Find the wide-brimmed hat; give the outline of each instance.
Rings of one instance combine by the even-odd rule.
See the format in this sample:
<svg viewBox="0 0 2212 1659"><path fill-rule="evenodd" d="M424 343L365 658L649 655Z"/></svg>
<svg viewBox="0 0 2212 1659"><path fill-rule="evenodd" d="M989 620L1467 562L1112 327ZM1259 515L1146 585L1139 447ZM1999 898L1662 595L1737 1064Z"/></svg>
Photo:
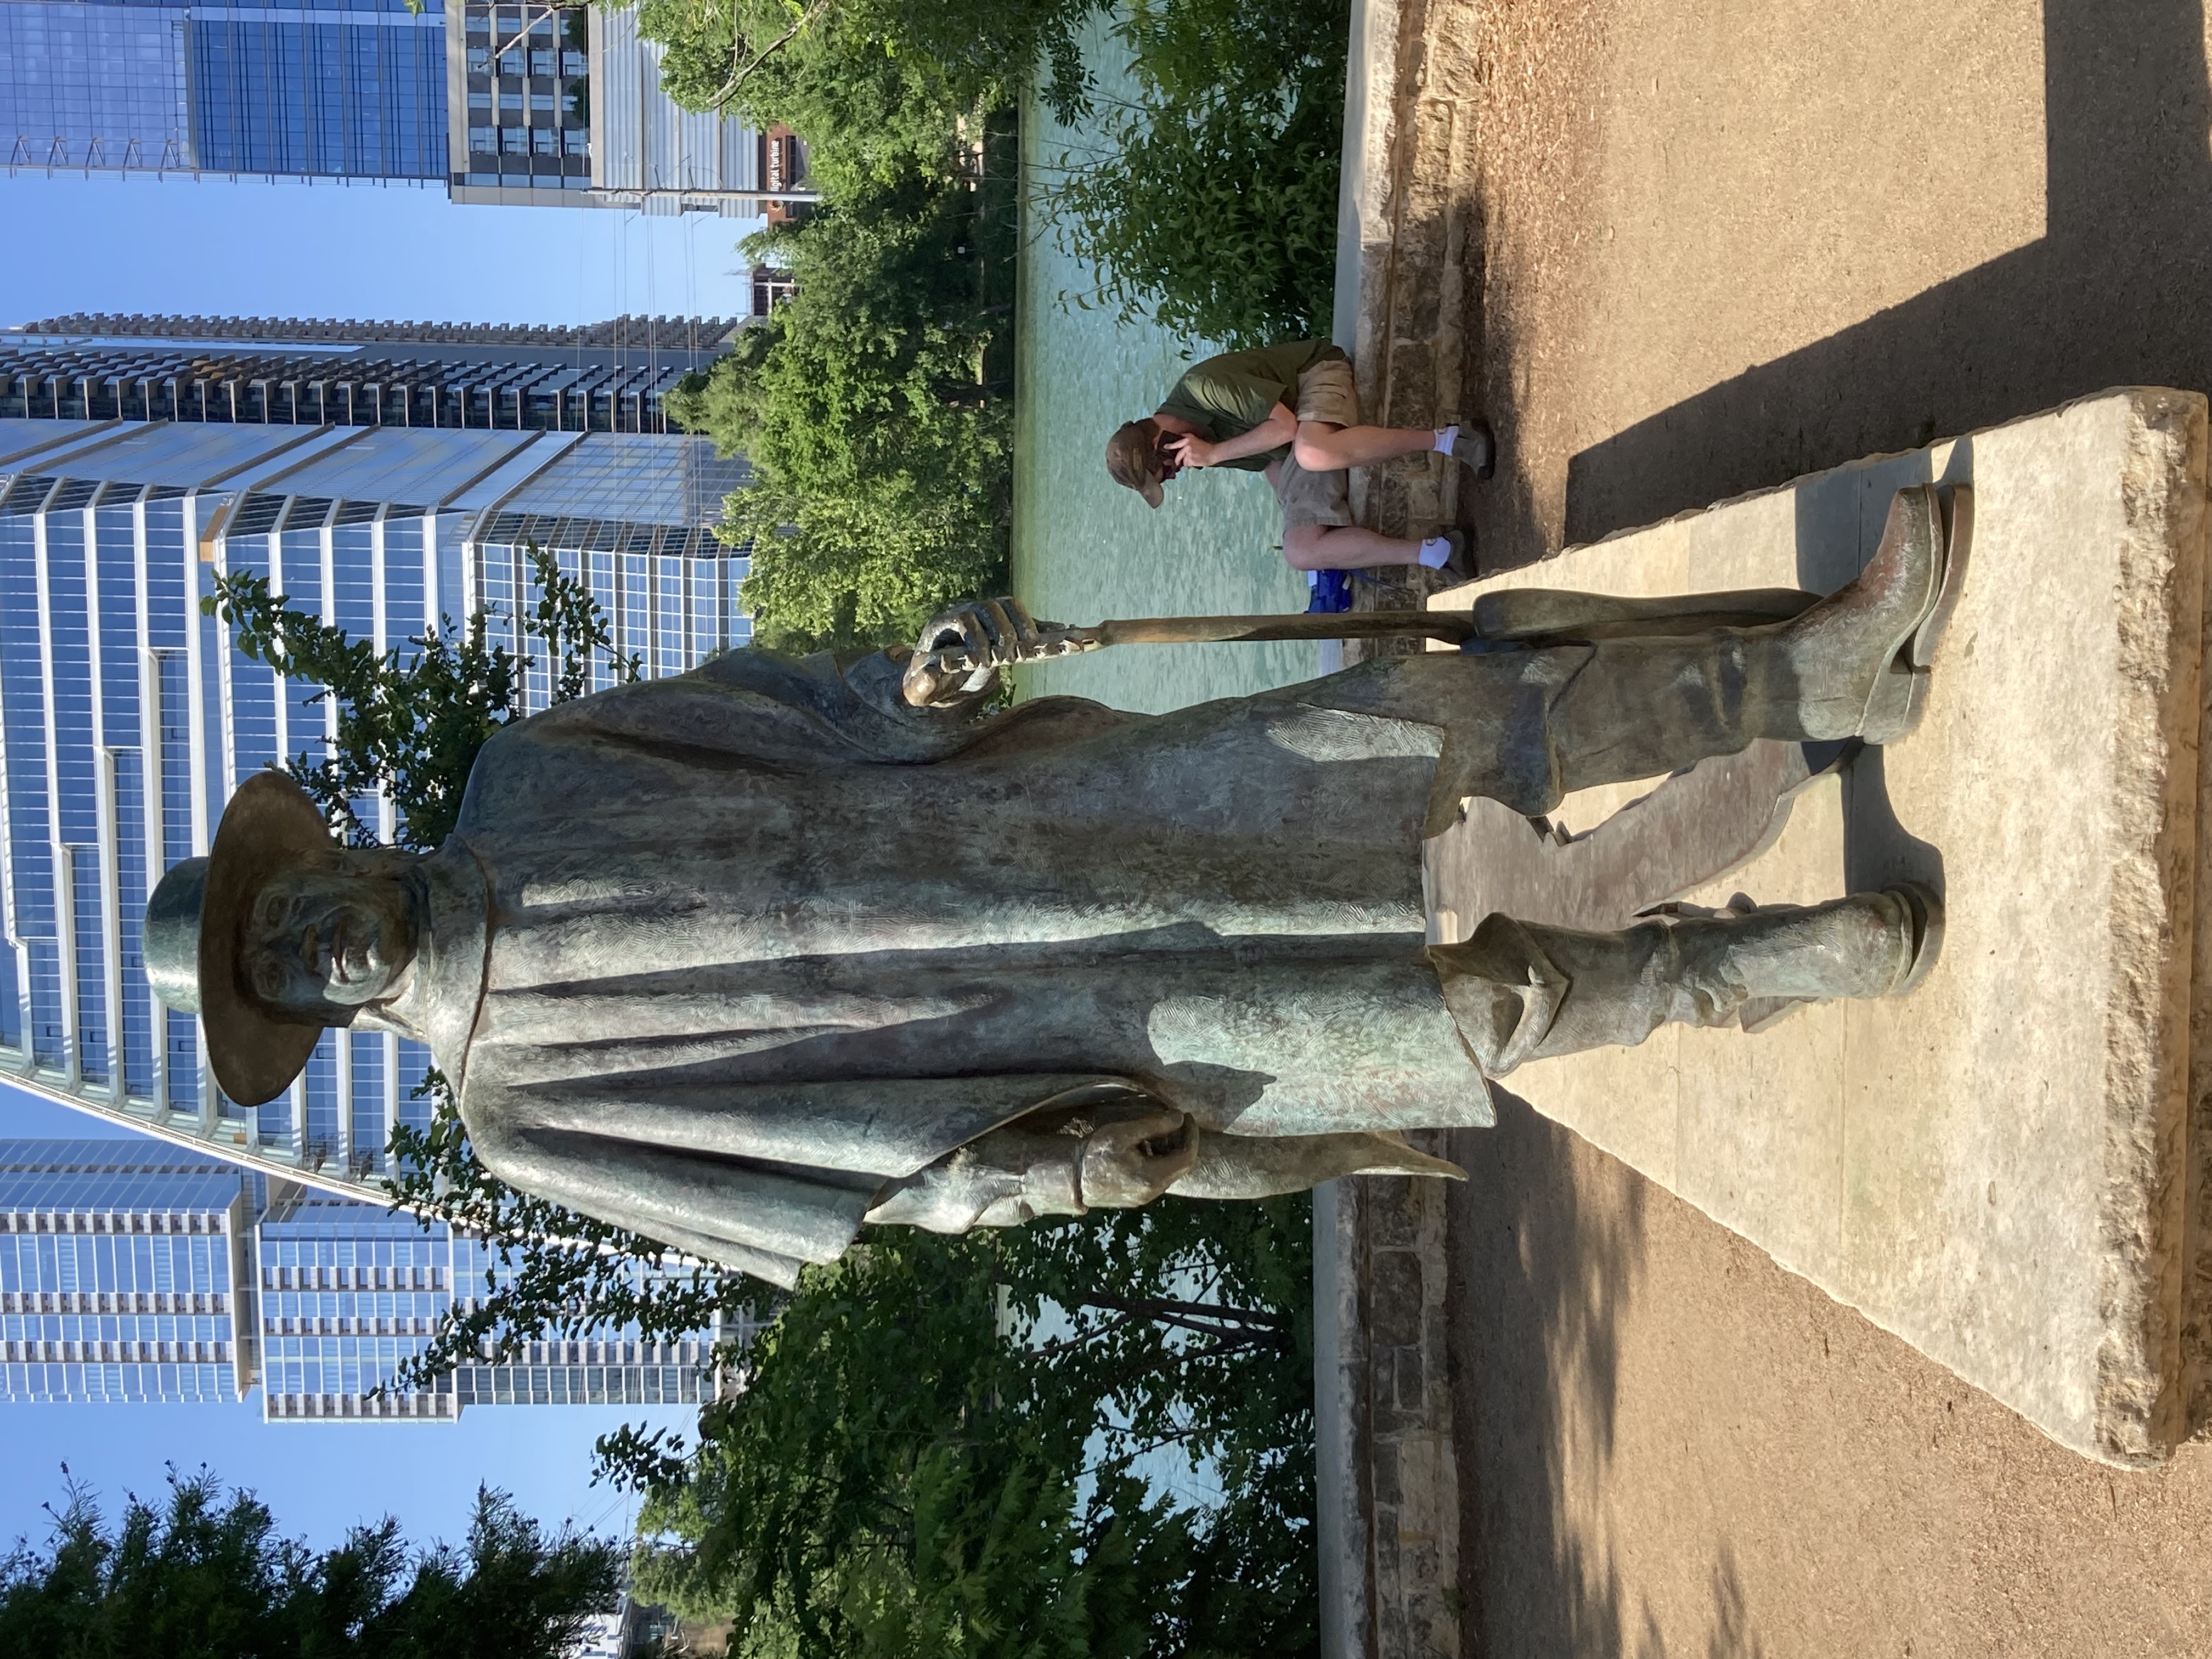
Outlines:
<svg viewBox="0 0 2212 1659"><path fill-rule="evenodd" d="M1152 508L1159 508L1164 501L1163 471L1158 456L1158 432L1149 418L1127 422L1110 437L1106 452L1106 467L1115 481L1139 493Z"/></svg>
<svg viewBox="0 0 2212 1659"><path fill-rule="evenodd" d="M223 1091L240 1106L257 1106L281 1093L305 1067L321 1036L320 1028L276 1019L253 994L240 972L243 930L260 890L270 878L333 846L322 814L307 792L284 774L265 769L240 786L222 817L209 858L184 860L167 872L149 900L143 934L143 957L149 987L167 1006L201 1016L210 1066Z"/></svg>

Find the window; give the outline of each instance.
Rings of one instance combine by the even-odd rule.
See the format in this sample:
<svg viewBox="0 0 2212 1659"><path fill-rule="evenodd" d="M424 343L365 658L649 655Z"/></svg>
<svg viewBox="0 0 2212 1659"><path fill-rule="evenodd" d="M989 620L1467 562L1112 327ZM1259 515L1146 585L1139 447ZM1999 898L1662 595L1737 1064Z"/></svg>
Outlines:
<svg viewBox="0 0 2212 1659"><path fill-rule="evenodd" d="M529 101L531 109L535 112L550 114L555 111L555 94L550 91L532 91L530 95Z"/></svg>
<svg viewBox="0 0 2212 1659"><path fill-rule="evenodd" d="M489 111L493 106L492 94L487 90L473 90L469 93L469 107L473 111Z"/></svg>
<svg viewBox="0 0 2212 1659"><path fill-rule="evenodd" d="M566 152L568 155L582 157L588 155L589 132L584 128L570 128L562 132Z"/></svg>
<svg viewBox="0 0 2212 1659"><path fill-rule="evenodd" d="M588 75L588 64L585 54L580 52L570 51L562 53L562 74L568 77L583 77Z"/></svg>
<svg viewBox="0 0 2212 1659"><path fill-rule="evenodd" d="M541 155L558 155L559 135L557 131L550 127L538 127L531 130L533 152Z"/></svg>
<svg viewBox="0 0 2212 1659"><path fill-rule="evenodd" d="M471 151L475 154L489 155L497 153L498 148L496 131L493 127L471 125L469 130L469 143Z"/></svg>
<svg viewBox="0 0 2212 1659"><path fill-rule="evenodd" d="M549 49L539 49L530 52L530 74L550 79L556 73L556 52Z"/></svg>
<svg viewBox="0 0 2212 1659"><path fill-rule="evenodd" d="M527 129L520 127L507 127L500 130L503 149L509 154L526 154L529 147L529 134Z"/></svg>
<svg viewBox="0 0 2212 1659"><path fill-rule="evenodd" d="M471 46L467 49L467 67L470 73L474 74L488 75L491 73L491 64L489 46Z"/></svg>

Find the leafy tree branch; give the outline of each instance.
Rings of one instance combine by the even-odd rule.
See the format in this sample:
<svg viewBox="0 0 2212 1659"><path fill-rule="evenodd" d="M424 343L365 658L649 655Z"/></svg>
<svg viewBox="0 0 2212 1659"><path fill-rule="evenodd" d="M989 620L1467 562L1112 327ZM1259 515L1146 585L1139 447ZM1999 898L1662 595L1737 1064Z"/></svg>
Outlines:
<svg viewBox="0 0 2212 1659"><path fill-rule="evenodd" d="M739 13L738 33L734 38L732 50L733 67L730 79L708 100L708 107L719 111L738 94L744 83L776 53L787 46L827 9L828 0L814 0L783 33L763 48L750 64L744 63L746 44L743 32L744 18Z"/></svg>
<svg viewBox="0 0 2212 1659"><path fill-rule="evenodd" d="M448 630L415 638L382 653L271 591L265 577L250 571L217 573L200 609L231 626L235 649L284 677L319 685L312 702L327 704L334 715L320 755L305 750L285 768L320 805L335 831L351 846L382 845L380 826L362 816L372 800L388 799L395 811L394 842L410 850L434 850L452 832L475 755L495 731L522 714L523 674L533 664L489 640L490 616L479 612L458 635ZM640 659L617 658L607 619L586 586L562 572L555 556L531 543L527 550L543 597L523 622L525 634L546 645L556 702L582 694L603 659L617 680L636 678Z"/></svg>

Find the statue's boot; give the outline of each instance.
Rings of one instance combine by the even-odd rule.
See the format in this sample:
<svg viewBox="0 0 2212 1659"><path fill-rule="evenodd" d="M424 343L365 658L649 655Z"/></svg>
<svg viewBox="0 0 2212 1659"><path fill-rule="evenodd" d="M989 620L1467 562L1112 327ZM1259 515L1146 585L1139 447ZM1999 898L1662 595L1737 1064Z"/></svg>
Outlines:
<svg viewBox="0 0 2212 1659"><path fill-rule="evenodd" d="M1749 627L1718 627L1699 635L1594 641L1595 660L1564 687L1553 708L1553 724L1566 790L1661 774L1711 754L1735 752L1757 738L1812 742L1858 737L1873 743L1896 741L1917 722L1935 643L1954 592L1952 547L1936 487L1923 484L1897 492L1877 551L1854 580L1790 621Z"/></svg>
<svg viewBox="0 0 2212 1659"><path fill-rule="evenodd" d="M1875 744L1896 741L1917 724L1934 648L1957 590L1955 561L1962 556L1971 494L1957 492L1954 520L1948 525L1936 486L1922 485L1899 490L1892 501L1883 537L1875 556L1855 580L1785 626L1783 632L1790 672L1797 682L1796 714L1807 739L1862 737Z"/></svg>
<svg viewBox="0 0 2212 1659"><path fill-rule="evenodd" d="M1711 757L1736 753L1757 739L1895 741L1917 720L1929 658L1955 588L1952 539L1964 535L1963 510L1950 537L1933 485L1898 492L1880 548L1856 580L1788 621L1677 630L1681 621L1655 623L1651 635L1620 634L1632 616L1611 617L1601 636L1577 641L1568 633L1523 649L1479 655L1432 653L1391 659L1279 694L1307 703L1425 721L1445 733L1423 833L1432 836L1450 827L1463 797L1482 794L1528 815L1549 812L1565 793L1599 785L1662 776ZM1727 614L1731 595L1687 596L1692 613Z"/></svg>
<svg viewBox="0 0 2212 1659"><path fill-rule="evenodd" d="M1710 1026L1735 1022L1749 1009L1787 1002L1901 995L1921 982L1939 953L1942 927L1942 902L1926 888L1910 884L1807 907L1776 906L1704 917L1655 916L1614 933L1598 933L1524 923L1499 914L1486 918L1467 943L1428 947L1456 1025L1485 1074L1501 1077L1523 1061L1611 1045L1634 1045L1667 1022Z"/></svg>

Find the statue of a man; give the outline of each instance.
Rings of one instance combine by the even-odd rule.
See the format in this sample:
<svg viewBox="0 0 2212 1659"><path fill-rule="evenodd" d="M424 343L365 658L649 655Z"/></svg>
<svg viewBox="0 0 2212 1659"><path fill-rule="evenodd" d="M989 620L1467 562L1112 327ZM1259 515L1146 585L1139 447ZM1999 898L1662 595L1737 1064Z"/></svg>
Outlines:
<svg viewBox="0 0 2212 1659"><path fill-rule="evenodd" d="M481 750L453 837L432 856L337 848L307 796L276 772L250 780L228 806L209 858L177 866L149 904L146 962L164 1000L202 1014L215 1077L242 1104L270 1099L297 1077L325 1025L374 1025L425 1041L451 1082L477 1156L515 1187L775 1281L839 1255L869 1221L958 1231L1185 1194L1255 1197L1358 1170L1449 1173L1395 1132L1492 1121L1485 1081L1532 1056L1642 1038L1666 1019L1719 1024L1755 997L1884 996L1914 984L1936 952L1941 913L1917 889L1590 934L1489 918L1467 943L1425 947L1418 846L1477 793L1538 815L1577 787L1656 775L1765 738L1885 740L1914 720L1948 559L1935 493L1900 494L1881 552L1854 584L1787 623L1672 625L1503 651L1395 657L1285 690L1146 717L1065 697L994 707L995 669L1037 653L1036 629L1012 600L967 606L930 627L922 645L848 663L738 650L684 675L603 691L504 728ZM988 671L949 679L930 651L961 640Z"/></svg>

